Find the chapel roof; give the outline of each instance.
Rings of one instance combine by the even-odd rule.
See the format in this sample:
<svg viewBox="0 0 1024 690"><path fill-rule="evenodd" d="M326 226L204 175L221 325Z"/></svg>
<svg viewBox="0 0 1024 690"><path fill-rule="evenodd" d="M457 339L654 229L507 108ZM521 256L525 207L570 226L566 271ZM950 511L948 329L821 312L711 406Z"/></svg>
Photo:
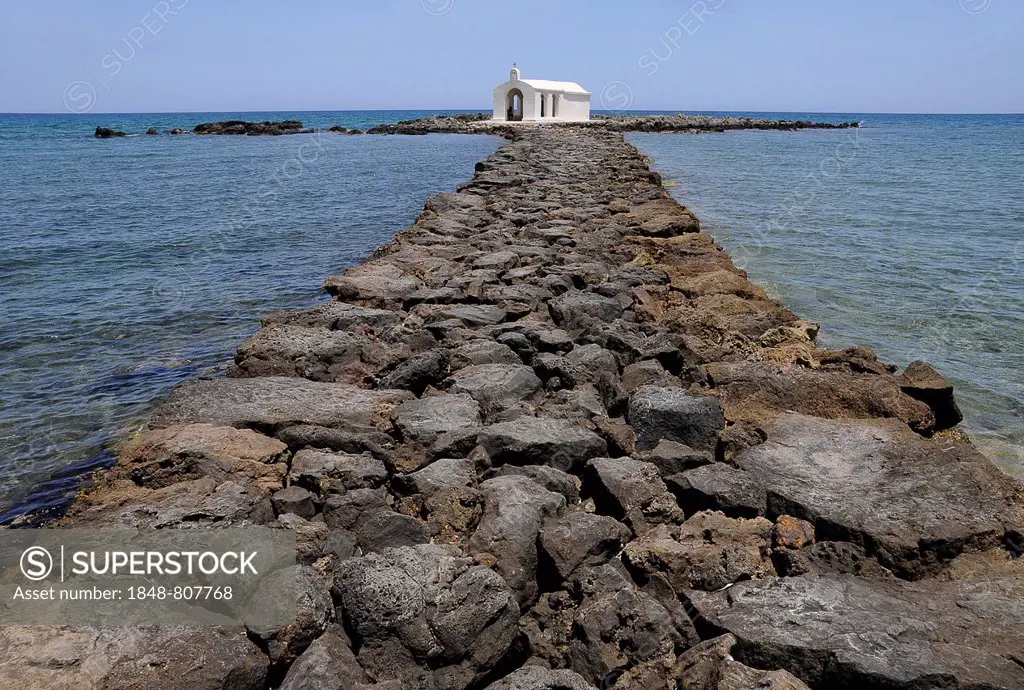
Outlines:
<svg viewBox="0 0 1024 690"><path fill-rule="evenodd" d="M546 91L555 91L567 93L586 95L591 95L582 86L574 82L531 79L519 79L523 82L535 89Z"/></svg>

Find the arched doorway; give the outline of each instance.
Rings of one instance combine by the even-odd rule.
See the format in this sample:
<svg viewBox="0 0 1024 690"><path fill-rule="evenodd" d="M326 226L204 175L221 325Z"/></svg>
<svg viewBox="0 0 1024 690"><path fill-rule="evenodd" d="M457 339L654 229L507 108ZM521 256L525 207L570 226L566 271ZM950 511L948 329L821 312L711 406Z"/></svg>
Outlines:
<svg viewBox="0 0 1024 690"><path fill-rule="evenodd" d="M522 92L518 88L514 88L508 91L506 101L506 119L509 121L522 121L524 116L524 97Z"/></svg>

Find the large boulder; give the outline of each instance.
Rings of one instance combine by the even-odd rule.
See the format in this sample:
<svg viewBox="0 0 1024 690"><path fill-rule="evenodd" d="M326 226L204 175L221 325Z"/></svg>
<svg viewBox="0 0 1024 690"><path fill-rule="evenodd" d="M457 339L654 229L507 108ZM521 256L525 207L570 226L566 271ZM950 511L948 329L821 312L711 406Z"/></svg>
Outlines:
<svg viewBox="0 0 1024 690"><path fill-rule="evenodd" d="M349 270L343 275L329 277L324 283L324 289L339 300L362 302L366 306L378 307L401 306L405 297L424 286L420 280L403 272L400 268L390 263L379 261L369 263Z"/></svg>
<svg viewBox="0 0 1024 690"><path fill-rule="evenodd" d="M278 668L288 666L317 638L324 633L334 617L335 613L330 593L325 585L321 575L309 566L294 566L273 572L261 581L259 589L254 596L254 601L272 601L286 592L294 592L295 598L294 615L285 624L267 625L250 625L246 627L252 638L259 641L261 648L265 650L274 666Z"/></svg>
<svg viewBox="0 0 1024 690"><path fill-rule="evenodd" d="M336 492L341 493L354 489L379 487L387 481L388 475L384 463L367 453L358 455L309 449L305 449L296 453L293 458L289 479L291 484L304 487L321 495Z"/></svg>
<svg viewBox="0 0 1024 690"><path fill-rule="evenodd" d="M159 427L182 423L206 423L267 431L276 431L303 424L338 429L351 432L372 432L391 428L390 413L393 408L412 398L412 394L406 391L386 390L369 391L345 384L322 383L290 378L269 377L250 379L216 378L185 383L175 389L170 400L154 413L150 424Z"/></svg>
<svg viewBox="0 0 1024 690"><path fill-rule="evenodd" d="M496 559L496 568L516 593L520 603L527 603L536 598L538 561L537 540L545 519L560 516L565 510L565 500L562 495L548 491L527 477L521 476L503 476L485 481L479 486L484 498L484 513L479 525L469 542L468 547L473 553L489 553Z"/></svg>
<svg viewBox="0 0 1024 690"><path fill-rule="evenodd" d="M149 690L153 688L230 688L234 690L262 690L266 685L269 660L247 636L244 628L189 628L181 626L164 626L100 629L84 627L0 626L0 676L3 686L13 688L122 688L126 690Z"/></svg>
<svg viewBox="0 0 1024 690"><path fill-rule="evenodd" d="M399 680L406 690L462 689L481 681L505 655L517 634L518 606L513 592L496 572L474 564L454 547L424 545L392 549L339 563L333 591L348 629L361 641L357 657L360 666L379 681Z"/></svg>
<svg viewBox="0 0 1024 690"><path fill-rule="evenodd" d="M402 439L406 441L418 441L424 443L431 443L439 436L446 433L469 430L479 426L481 420L479 403L469 394L450 394L427 397L407 402L395 409L392 419Z"/></svg>
<svg viewBox="0 0 1024 690"><path fill-rule="evenodd" d="M140 486L131 481L113 478L105 479L91 490L80 495L61 522L63 526L86 527L113 527L141 529L197 528L203 526L219 528L269 523L275 519L269 494L251 484L230 480L219 482L210 476L194 480L183 481L154 490Z"/></svg>
<svg viewBox="0 0 1024 690"><path fill-rule="evenodd" d="M333 331L322 328L311 328L289 325L266 326L236 350L234 365L229 368L228 376L242 378L277 376L300 377L316 381L357 383L368 374L368 369L361 365L362 350L369 345L364 338L344 331Z"/></svg>
<svg viewBox="0 0 1024 690"><path fill-rule="evenodd" d="M328 630L308 647L289 669L279 690L349 690L354 685L369 684L370 680L358 663L347 642L343 637L343 631Z"/></svg>
<svg viewBox="0 0 1024 690"><path fill-rule="evenodd" d="M474 365L495 364L504 364L511 365L522 364L522 359L512 348L505 344L487 339L476 339L452 350L450 354L451 367L453 371Z"/></svg>
<svg viewBox="0 0 1024 690"><path fill-rule="evenodd" d="M309 328L321 328L359 333L375 333L399 325L405 316L402 312L390 310L369 308L337 301L328 301L307 309L295 311L284 311L273 313L262 320L263 326L284 325L299 326Z"/></svg>
<svg viewBox="0 0 1024 690"><path fill-rule="evenodd" d="M587 460L607 453L607 443L594 433L575 425L559 420L528 416L523 416L511 421L496 424L483 428L477 440L495 464L547 465L564 472L578 471Z"/></svg>
<svg viewBox="0 0 1024 690"><path fill-rule="evenodd" d="M808 576L741 583L720 593L692 592L688 594L694 612L715 629L731 632L739 641L733 652L738 661L762 668L786 669L814 688L840 687L906 689L928 687L983 688L1024 688L1022 580L995 576L981 582L982 588L963 582L875 580L849 576Z"/></svg>
<svg viewBox="0 0 1024 690"><path fill-rule="evenodd" d="M601 323L610 322L620 317L624 309L623 305L619 300L588 292L570 291L550 301L548 305L552 316L556 324L569 331L582 331Z"/></svg>
<svg viewBox="0 0 1024 690"><path fill-rule="evenodd" d="M438 350L431 350L410 357L396 366L391 372L381 379L379 387L407 390L411 391L420 396L428 387L438 385L448 373L448 363L446 355Z"/></svg>
<svg viewBox="0 0 1024 690"><path fill-rule="evenodd" d="M541 382L530 367L516 364L486 364L467 367L455 372L445 381L452 393L465 393L482 403L523 400L531 395L541 387Z"/></svg>
<svg viewBox="0 0 1024 690"><path fill-rule="evenodd" d="M680 505L688 515L707 509L720 511L731 517L751 518L764 515L767 509L767 492L756 476L723 463L713 463L665 478L665 483L676 496Z"/></svg>
<svg viewBox="0 0 1024 690"><path fill-rule="evenodd" d="M549 569L551 577L557 578L558 582L568 580L577 568L603 565L617 555L632 535L626 526L610 517L582 512L571 512L560 518L549 518L543 523L538 542L541 556L541 573Z"/></svg>
<svg viewBox="0 0 1024 690"><path fill-rule="evenodd" d="M189 424L151 430L128 442L120 453L116 473L128 475L138 485L154 489L165 487L179 482L209 477L218 482L234 479L250 482L261 490L268 491L282 487L287 471L287 447L281 442L250 430L204 424Z"/></svg>
<svg viewBox="0 0 1024 690"><path fill-rule="evenodd" d="M883 564L904 577L914 579L937 572L949 560L965 550L979 550L996 545L1024 528L1024 510L1019 502L1021 483L999 472L992 463L969 446L922 439L896 420L842 422L787 413L768 426L768 442L741 452L733 462L767 492L766 515L788 514L814 522L819 539L849 541L863 545Z"/></svg>
<svg viewBox="0 0 1024 690"><path fill-rule="evenodd" d="M637 448L641 450L653 449L662 440L676 441L697 450L715 451L719 433L726 425L721 405L715 397L690 395L678 388L662 388L651 386L643 386L635 392L629 401L628 420L637 432Z"/></svg>
<svg viewBox="0 0 1024 690"><path fill-rule="evenodd" d="M762 517L749 520L731 519L718 512L703 512L695 515L679 526L660 525L627 545L624 552L627 562L637 571L653 575L661 572L676 592L690 589L717 590L735 582L774 575L770 555L772 523Z"/></svg>
<svg viewBox="0 0 1024 690"><path fill-rule="evenodd" d="M576 587L583 597L573 617L573 635L565 655L567 666L595 685L607 687L628 668L645 663L671 663L682 650L696 643L698 639L692 624L677 602L657 598L637 587L619 563L614 561L576 576Z"/></svg>
<svg viewBox="0 0 1024 690"><path fill-rule="evenodd" d="M910 364L898 379L901 389L910 396L927 404L935 415L936 429L946 429L956 426L964 419L955 399L953 385L945 379L931 366L924 362L916 361Z"/></svg>
<svg viewBox="0 0 1024 690"><path fill-rule="evenodd" d="M637 535L658 524L682 523L685 517L675 498L668 490L661 478L656 466L629 458L595 458L588 463L584 475L584 491L592 496L599 512L613 516L627 524Z"/></svg>
<svg viewBox="0 0 1024 690"><path fill-rule="evenodd" d="M865 419L894 417L903 421L914 430L924 434L936 430L936 418L928 404L911 396L902 389L900 379L889 374L861 373L839 370L815 370L802 367L786 367L769 362L719 362L703 367L731 421L742 420L756 422L768 420L780 413L789 411L830 419L853 418Z"/></svg>

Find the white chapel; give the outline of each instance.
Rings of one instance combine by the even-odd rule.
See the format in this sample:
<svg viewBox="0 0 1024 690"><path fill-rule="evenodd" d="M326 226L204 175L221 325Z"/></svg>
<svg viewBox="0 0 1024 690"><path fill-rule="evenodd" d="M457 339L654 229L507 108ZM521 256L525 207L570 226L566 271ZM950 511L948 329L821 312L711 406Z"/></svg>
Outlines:
<svg viewBox="0 0 1024 690"><path fill-rule="evenodd" d="M494 88L493 113L493 121L519 121L542 122L547 121L570 122L590 121L591 94L578 84L573 82L527 79L523 79L519 67L513 64L509 80Z"/></svg>

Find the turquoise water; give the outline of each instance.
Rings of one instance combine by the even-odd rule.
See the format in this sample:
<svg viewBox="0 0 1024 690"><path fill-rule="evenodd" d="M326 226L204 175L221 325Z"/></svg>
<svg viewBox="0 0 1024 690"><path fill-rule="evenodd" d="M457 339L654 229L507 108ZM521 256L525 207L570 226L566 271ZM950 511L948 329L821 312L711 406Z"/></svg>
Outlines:
<svg viewBox="0 0 1024 690"><path fill-rule="evenodd" d="M217 119L302 119L307 125L360 127L425 113L344 113L195 114L75 116L0 116L0 314L0 524L26 511L56 506L73 490L82 472L110 461L112 442L140 428L156 401L176 383L222 366L268 311L305 306L321 298L319 287L325 277L357 262L414 220L427 197L470 179L474 164L501 145L498 138L462 136L408 137L297 135L282 137L136 137L100 141L90 136L98 124L141 133L152 125L162 130Z"/></svg>
<svg viewBox="0 0 1024 690"><path fill-rule="evenodd" d="M97 125L137 133L221 119L301 119L308 127L366 127L429 114L422 112L358 112L51 116L0 115L0 402L0 523L62 504L85 471L111 462L113 443L140 428L155 404L178 382L221 367L270 310L301 307L321 298L322 278L359 261L415 219L426 198L472 177L473 165L501 144L496 138L459 136L401 137L302 135L283 137L131 137L100 142L90 136ZM926 358L956 381L972 433L1006 470L1022 475L1024 287L1019 270L1024 224L1022 118L928 118L865 116L803 116L813 119L865 119L865 128L854 132L748 133L697 136L635 135L632 140L653 156L680 199L697 210L706 226L758 280L805 318L821 321L827 344L869 343L892 362Z"/></svg>
<svg viewBox="0 0 1024 690"><path fill-rule="evenodd" d="M861 130L792 132L741 132L710 136L631 135L630 140L652 158L665 178L679 184L670 191L699 215L704 226L753 278L802 317L822 324L821 342L831 347L868 344L884 359L904 366L917 358L929 361L954 382L972 439L1007 472L1024 478L1024 123L1024 116L918 116L856 115L831 117L864 121Z"/></svg>

